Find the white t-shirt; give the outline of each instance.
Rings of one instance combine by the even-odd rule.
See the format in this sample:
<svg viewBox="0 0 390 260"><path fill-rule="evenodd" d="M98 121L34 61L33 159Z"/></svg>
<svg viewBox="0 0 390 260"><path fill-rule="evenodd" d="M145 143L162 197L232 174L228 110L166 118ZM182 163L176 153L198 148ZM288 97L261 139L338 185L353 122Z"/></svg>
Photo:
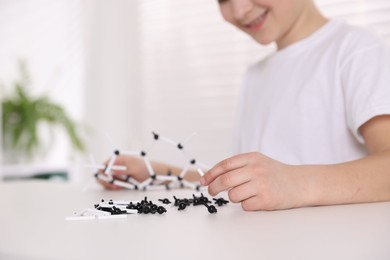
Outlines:
<svg viewBox="0 0 390 260"><path fill-rule="evenodd" d="M292 164L322 164L335 163L353 160L366 155L364 140L358 130L360 126L377 115L390 114L390 49L379 36L365 29L349 25L339 20L332 20L310 36L279 51L249 68L240 97L238 116L235 138L235 153L257 151L282 162Z"/></svg>

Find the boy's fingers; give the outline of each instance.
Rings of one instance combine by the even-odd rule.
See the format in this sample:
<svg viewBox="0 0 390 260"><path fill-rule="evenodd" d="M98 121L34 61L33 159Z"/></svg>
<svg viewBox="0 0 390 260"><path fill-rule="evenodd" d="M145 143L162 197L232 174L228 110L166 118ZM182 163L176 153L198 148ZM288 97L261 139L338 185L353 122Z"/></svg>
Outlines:
<svg viewBox="0 0 390 260"><path fill-rule="evenodd" d="M209 184L208 190L210 195L214 196L221 192L232 188L243 184L249 181L251 177L240 169L236 169L225 173L219 176L213 181Z"/></svg>
<svg viewBox="0 0 390 260"><path fill-rule="evenodd" d="M229 158L222 161L217 164L204 175L201 179L201 184L205 186L209 185L212 182L219 176L225 173L242 167L246 165L247 163L247 159L245 155L241 154Z"/></svg>
<svg viewBox="0 0 390 260"><path fill-rule="evenodd" d="M229 200L234 203L238 203L248 199L254 196L256 196L257 192L256 187L249 182L248 182L241 185L237 186L228 191Z"/></svg>
<svg viewBox="0 0 390 260"><path fill-rule="evenodd" d="M242 208L246 211L252 211L259 210L258 199L256 196L254 196L244 200L241 204Z"/></svg>

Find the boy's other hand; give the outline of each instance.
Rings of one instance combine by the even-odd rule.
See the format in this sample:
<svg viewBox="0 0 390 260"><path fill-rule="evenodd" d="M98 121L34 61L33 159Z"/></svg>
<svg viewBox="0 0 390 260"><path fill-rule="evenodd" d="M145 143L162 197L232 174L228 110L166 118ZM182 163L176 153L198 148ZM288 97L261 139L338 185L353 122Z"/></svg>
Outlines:
<svg viewBox="0 0 390 260"><path fill-rule="evenodd" d="M114 165L126 166L126 170L123 171L119 170L112 170L113 178L120 180L125 180L129 176L140 182L146 180L149 176L147 168L144 161L140 158L132 156L123 155L119 155L116 159ZM115 190L122 189L122 187L117 186L113 184L97 179L98 182L106 188ZM105 161L106 165L109 161L109 159ZM99 171L102 173L104 171Z"/></svg>

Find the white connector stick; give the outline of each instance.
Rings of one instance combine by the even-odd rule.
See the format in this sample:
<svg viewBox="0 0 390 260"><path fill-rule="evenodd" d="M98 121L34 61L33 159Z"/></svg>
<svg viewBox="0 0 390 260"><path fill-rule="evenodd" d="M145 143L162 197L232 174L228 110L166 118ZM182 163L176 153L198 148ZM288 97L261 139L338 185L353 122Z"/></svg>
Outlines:
<svg viewBox="0 0 390 260"><path fill-rule="evenodd" d="M140 183L139 188L140 189L142 189L148 185L153 181L152 178L149 178L144 181L145 182Z"/></svg>
<svg viewBox="0 0 390 260"><path fill-rule="evenodd" d="M107 166L104 171L105 174L107 174L111 175L111 171L112 167L114 164L117 157L117 156L116 152L114 152L108 164L107 165Z"/></svg>
<svg viewBox="0 0 390 260"><path fill-rule="evenodd" d="M140 182L135 179L131 177L129 177L127 181L127 182L138 186L139 184L140 186Z"/></svg>
<svg viewBox="0 0 390 260"><path fill-rule="evenodd" d="M115 207L121 209L126 209L126 205L120 205L110 204L105 202L103 203L99 203L98 206L104 208L111 208Z"/></svg>
<svg viewBox="0 0 390 260"><path fill-rule="evenodd" d="M184 180L181 182L185 185L184 186L192 189L196 189L197 187L198 186L193 183L185 180Z"/></svg>
<svg viewBox="0 0 390 260"><path fill-rule="evenodd" d="M109 183L110 181L111 183L112 177L110 179L110 177L100 173L97 175L97 178L104 181Z"/></svg>
<svg viewBox="0 0 390 260"><path fill-rule="evenodd" d="M168 187L169 189L176 188L180 187L180 182L176 181L172 181L174 182L170 182L168 185Z"/></svg>
<svg viewBox="0 0 390 260"><path fill-rule="evenodd" d="M156 176L156 180L165 181L176 181L177 179L177 177L175 176L157 175Z"/></svg>
<svg viewBox="0 0 390 260"><path fill-rule="evenodd" d="M99 165L90 164L86 164L85 166L84 164L84 167L91 168L99 170L102 170L106 168L106 166L101 164ZM121 171L125 171L127 168L127 167L119 165L113 165L111 168L111 170Z"/></svg>
<svg viewBox="0 0 390 260"><path fill-rule="evenodd" d="M199 186L198 190L201 191L207 191L208 190L208 186Z"/></svg>
<svg viewBox="0 0 390 260"><path fill-rule="evenodd" d="M141 201L135 201L119 200L114 200L111 202L115 205L129 205L131 203L135 204Z"/></svg>
<svg viewBox="0 0 390 260"><path fill-rule="evenodd" d="M127 214L118 214L120 215L115 215L101 216L97 216L97 219L101 220L102 219L122 219L127 218Z"/></svg>
<svg viewBox="0 0 390 260"><path fill-rule="evenodd" d="M178 143L168 138L162 136L158 137L163 141L169 144L176 146L178 145Z"/></svg>
<svg viewBox="0 0 390 260"><path fill-rule="evenodd" d="M198 172L200 176L204 176L206 174L201 170L203 169L198 168L197 171Z"/></svg>
<svg viewBox="0 0 390 260"><path fill-rule="evenodd" d="M180 178L184 178L184 177L187 173L189 169L191 166L189 165L187 165L181 172L179 176Z"/></svg>
<svg viewBox="0 0 390 260"><path fill-rule="evenodd" d="M183 157L184 158L188 161L192 160L190 159L191 157L187 155L187 152L183 149L179 151L181 151L181 154Z"/></svg>
<svg viewBox="0 0 390 260"><path fill-rule="evenodd" d="M104 216L111 215L111 213L109 212L104 211L90 208L87 208L83 214L81 215L84 216Z"/></svg>
<svg viewBox="0 0 390 260"><path fill-rule="evenodd" d="M123 155L138 156L140 155L140 152L138 151L121 151L122 156Z"/></svg>
<svg viewBox="0 0 390 260"><path fill-rule="evenodd" d="M113 184L117 186L132 190L134 190L135 189L135 185L131 183L118 180L114 180Z"/></svg>
<svg viewBox="0 0 390 260"><path fill-rule="evenodd" d="M153 179L152 185L162 185L160 184L164 183L164 181L158 180L157 177L159 175L156 175L156 179L154 181Z"/></svg>
<svg viewBox="0 0 390 260"><path fill-rule="evenodd" d="M150 162L148 158L144 156L143 159L147 168L148 172L150 176L154 176L155 174Z"/></svg>

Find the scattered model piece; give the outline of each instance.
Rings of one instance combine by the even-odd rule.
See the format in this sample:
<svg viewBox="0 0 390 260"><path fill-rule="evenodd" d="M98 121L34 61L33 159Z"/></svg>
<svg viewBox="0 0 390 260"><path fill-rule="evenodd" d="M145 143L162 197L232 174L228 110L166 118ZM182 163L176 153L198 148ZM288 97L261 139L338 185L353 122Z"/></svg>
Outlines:
<svg viewBox="0 0 390 260"><path fill-rule="evenodd" d="M188 206L192 204L194 206L201 205L205 205L203 206L207 207L209 213L214 214L212 213L217 213L217 210L214 205L208 205L211 204L211 201L201 193L201 195L200 197L196 197L194 194L193 197L190 199L186 199L188 198L181 199L177 198L174 196L175 201L174 206L178 206L178 210L183 210ZM218 199L219 200L223 198Z"/></svg>
<svg viewBox="0 0 390 260"><path fill-rule="evenodd" d="M222 206L230 202L228 201L223 198L214 198L212 199L216 202L213 202L219 206Z"/></svg>
<svg viewBox="0 0 390 260"><path fill-rule="evenodd" d="M145 199L140 202L138 201L126 201L122 200L120 201L116 201L110 200L108 203L103 200L99 203L94 205L94 209L89 208L85 209L79 213L75 213L72 217L66 217L66 220L82 220L105 219L109 219L126 218L128 214L153 214L157 213L159 214L163 214L167 211L165 207L154 204L152 201L148 201L146 196Z"/></svg>
<svg viewBox="0 0 390 260"><path fill-rule="evenodd" d="M126 218L128 214L156 214L154 213L163 214L168 210L163 206L158 205L149 200L145 197L142 201L110 200L106 202L102 199L100 203L94 205L94 208L87 208L79 213L76 213L72 216L66 218L66 220L83 220L106 219L111 219ZM186 198L180 199L173 195L174 200L173 207L177 207L179 211L184 210L191 205L195 206L204 205L210 214L217 213L217 209L208 198L201 193L201 196L197 197L194 193L191 198ZM214 204L221 206L226 204L229 202L223 198L214 198ZM164 204L171 204L168 198L159 199L157 200Z"/></svg>
<svg viewBox="0 0 390 260"><path fill-rule="evenodd" d="M160 201L164 204L170 204L172 203L168 200L170 199L165 198L163 199L159 199L159 201Z"/></svg>

